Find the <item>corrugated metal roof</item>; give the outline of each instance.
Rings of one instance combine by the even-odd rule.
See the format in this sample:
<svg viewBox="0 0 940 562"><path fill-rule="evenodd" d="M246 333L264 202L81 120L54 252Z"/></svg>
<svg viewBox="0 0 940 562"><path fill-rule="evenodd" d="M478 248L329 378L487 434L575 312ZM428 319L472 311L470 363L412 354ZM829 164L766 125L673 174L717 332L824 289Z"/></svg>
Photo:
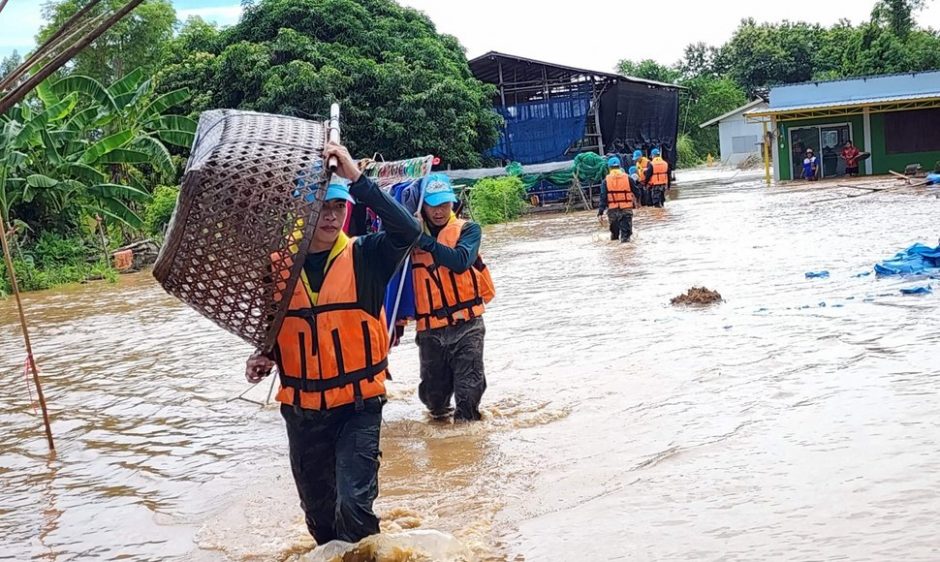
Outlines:
<svg viewBox="0 0 940 562"><path fill-rule="evenodd" d="M732 116L746 111L761 104L767 104L763 99L756 99L743 106L739 107L700 125L700 128L705 128L715 124L722 120Z"/></svg>
<svg viewBox="0 0 940 562"><path fill-rule="evenodd" d="M940 95L940 71L925 72L854 78L831 82L814 82L801 84L774 86L770 92L770 107L775 110L793 107L799 107L817 104L834 105L838 104L861 103L874 99L921 95Z"/></svg>
<svg viewBox="0 0 940 562"><path fill-rule="evenodd" d="M844 109L902 102L909 101L916 101L936 99L940 100L940 92L925 94L916 94L900 96L882 97L859 100L853 100L840 103L822 103L770 108L762 110L748 112L744 115L751 117L770 116L795 112L828 109Z"/></svg>
<svg viewBox="0 0 940 562"><path fill-rule="evenodd" d="M595 76L610 79L627 81L674 89L687 89L683 86L617 74L561 65L494 51L490 51L469 61L470 70L481 81L495 84L499 82L499 76L496 61L500 59L510 64L541 67L545 69L547 78L559 78L568 75L574 75ZM540 72L534 77L540 80L542 76ZM504 67L504 71L508 71L509 67Z"/></svg>

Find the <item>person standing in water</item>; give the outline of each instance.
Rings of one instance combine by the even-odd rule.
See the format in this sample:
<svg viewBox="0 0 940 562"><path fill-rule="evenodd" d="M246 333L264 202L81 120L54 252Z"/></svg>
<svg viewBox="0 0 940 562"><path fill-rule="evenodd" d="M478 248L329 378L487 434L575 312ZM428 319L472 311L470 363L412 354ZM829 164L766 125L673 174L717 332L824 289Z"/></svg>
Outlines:
<svg viewBox="0 0 940 562"><path fill-rule="evenodd" d="M420 227L414 217L361 173L345 147L330 143L324 153L324 159L337 158L337 174L352 181L350 188L337 183L328 187L307 256L272 353L254 353L247 362L246 379L253 384L261 381L277 365L281 384L277 397L286 424L292 472L309 532L320 545L337 539L353 543L379 532L379 520L372 508L378 493L379 441L387 372L388 334L383 308L387 283L420 236ZM347 215L347 203L357 200L372 209L382 219L385 231L351 239L341 230ZM290 262L291 255L277 255L271 259Z"/></svg>
<svg viewBox="0 0 940 562"><path fill-rule="evenodd" d="M669 184L669 164L662 158L660 149L656 148L651 151L652 160L648 164L646 174L651 193L651 205L657 207L664 207L666 190Z"/></svg>
<svg viewBox="0 0 940 562"><path fill-rule="evenodd" d="M473 421L481 419L479 405L487 386L483 360L485 328L482 316L487 303L496 295L490 273L479 253L483 232L479 224L457 218L453 210L458 201L449 178L442 174L434 174L425 182L423 203L421 211L425 229L412 256L417 328L416 342L419 349L420 365L419 397L434 419L445 419L452 415L455 421Z"/></svg>
<svg viewBox="0 0 940 562"><path fill-rule="evenodd" d="M636 206L633 190L633 179L622 170L620 158L614 157L608 160L609 173L601 184L598 216L601 221L606 210L612 240L619 240L623 243L629 242L633 231L633 210Z"/></svg>

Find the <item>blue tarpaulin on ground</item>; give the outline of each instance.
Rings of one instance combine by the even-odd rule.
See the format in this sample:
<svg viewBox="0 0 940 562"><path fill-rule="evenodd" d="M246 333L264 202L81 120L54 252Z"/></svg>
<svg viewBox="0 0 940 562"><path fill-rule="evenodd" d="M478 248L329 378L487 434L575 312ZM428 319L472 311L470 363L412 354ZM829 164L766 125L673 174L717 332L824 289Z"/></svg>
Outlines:
<svg viewBox="0 0 940 562"><path fill-rule="evenodd" d="M899 253L889 260L876 264L874 268L878 276L928 275L940 275L940 246L934 248L918 243Z"/></svg>

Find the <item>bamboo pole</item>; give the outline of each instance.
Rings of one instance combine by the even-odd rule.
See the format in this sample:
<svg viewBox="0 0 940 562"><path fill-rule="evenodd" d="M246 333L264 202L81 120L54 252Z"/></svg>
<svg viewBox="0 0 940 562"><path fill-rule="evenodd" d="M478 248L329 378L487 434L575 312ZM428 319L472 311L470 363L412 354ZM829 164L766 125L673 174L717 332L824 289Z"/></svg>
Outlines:
<svg viewBox="0 0 940 562"><path fill-rule="evenodd" d="M15 104L25 97L31 90L66 63L144 1L142 0L129 0L129 2L111 16L108 19L55 58L45 66L40 69L31 77L0 99L0 114L4 113Z"/></svg>
<svg viewBox="0 0 940 562"><path fill-rule="evenodd" d="M41 45L18 67L9 73L0 83L0 92L13 84L34 65L34 63L56 47L70 39L72 34L64 38L62 37L65 33L70 31L80 19L99 3L102 0L92 0L66 21L59 30L58 30ZM61 37L63 41L59 41Z"/></svg>
<svg viewBox="0 0 940 562"><path fill-rule="evenodd" d="M19 292L18 286L7 239L6 226L1 215L0 217L0 240L11 285L16 302L25 345L27 352L27 359L37 391L37 395L41 406L48 445L51 452L55 451L49 416L38 372L33 354L23 307Z"/></svg>
<svg viewBox="0 0 940 562"><path fill-rule="evenodd" d="M0 0L0 12L2 12L7 3L7 0Z"/></svg>

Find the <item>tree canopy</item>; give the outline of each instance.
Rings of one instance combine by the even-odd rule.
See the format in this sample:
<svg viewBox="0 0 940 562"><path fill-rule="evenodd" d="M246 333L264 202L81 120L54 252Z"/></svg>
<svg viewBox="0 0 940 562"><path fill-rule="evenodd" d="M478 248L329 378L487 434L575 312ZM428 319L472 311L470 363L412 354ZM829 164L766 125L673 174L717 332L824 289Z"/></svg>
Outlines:
<svg viewBox="0 0 940 562"><path fill-rule="evenodd" d="M240 108L310 117L324 114L334 101L342 104L344 141L356 152L378 152L388 159L431 153L455 167L480 165L482 153L496 143L498 119L491 106L492 89L472 77L462 47L454 37L439 34L426 15L388 0L264 0L248 5L239 24L220 32L200 21L188 21L170 48L172 55L158 78L162 88L188 87L198 93L191 109L196 111L212 107Z"/></svg>

